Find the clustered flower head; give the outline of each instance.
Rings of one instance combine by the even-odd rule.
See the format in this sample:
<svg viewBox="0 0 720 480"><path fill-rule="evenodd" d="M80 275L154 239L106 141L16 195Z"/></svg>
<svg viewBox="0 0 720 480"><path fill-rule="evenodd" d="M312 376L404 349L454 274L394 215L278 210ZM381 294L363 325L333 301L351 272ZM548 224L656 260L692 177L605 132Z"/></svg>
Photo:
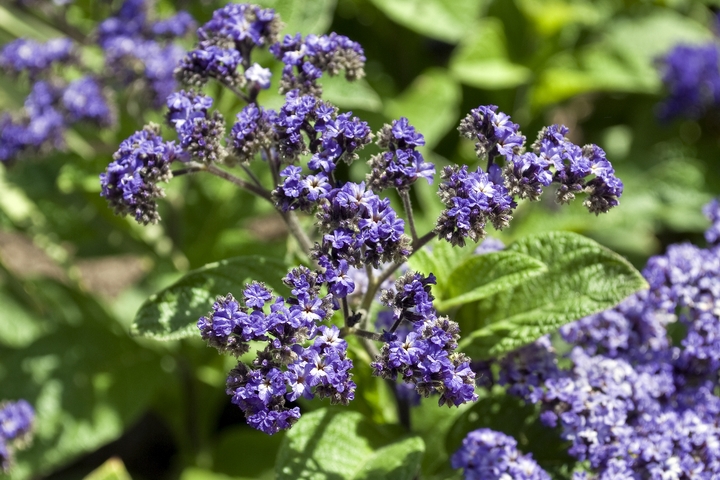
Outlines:
<svg viewBox="0 0 720 480"><path fill-rule="evenodd" d="M373 157L368 161L371 171L367 176L367 182L374 191L378 192L387 188L394 188L406 190L419 178L425 178L431 185L435 174L435 168L433 164L425 161L423 155L415 149L425 144L424 136L416 131L414 127L410 125L407 118L403 117L385 126L378 132L377 146L386 151Z"/></svg>
<svg viewBox="0 0 720 480"><path fill-rule="evenodd" d="M171 40L187 33L195 23L188 13L182 11L170 18L155 22L150 21L148 13L152 10L151 0L125 0L116 15L102 21L93 37L105 54L105 70L97 74L87 74L72 81L64 80L65 66L79 66L82 71L91 70L81 62L80 48L68 38L56 38L43 43L22 38L6 44L0 52L0 70L17 77L26 75L32 86L23 109L12 113L0 113L0 161L9 162L30 154L63 147L65 130L79 122L86 122L102 127L110 127L116 123L116 115L108 93L108 86L119 81L123 85L136 84L136 90L146 96L155 107L161 106L175 87L173 71L185 50Z"/></svg>
<svg viewBox="0 0 720 480"><path fill-rule="evenodd" d="M346 79L352 81L364 77L364 66L366 59L362 47L357 43L344 36L333 33L326 35L309 35L303 39L301 34L291 35L285 35L282 41L271 46L270 50L284 65L280 88L282 94L296 89L305 94L320 96L322 92L322 88L317 82L325 72L334 77L344 70Z"/></svg>
<svg viewBox="0 0 720 480"><path fill-rule="evenodd" d="M560 333L565 341L574 345L567 357L573 366L569 369L559 368L557 356L547 336L499 360L499 383L507 386L509 392L541 407L540 421L551 427L559 427L562 439L570 442L569 453L581 461L588 461L593 472L576 474L576 479L596 479L633 478L714 479L720 477L720 398L717 394L720 362L720 249L711 241L707 249L688 244L671 245L665 254L650 259L643 273L650 286L649 290L635 294L616 307L585 318L561 328ZM713 222L709 239L717 225L717 199L704 209ZM682 339L673 341L667 330L676 321L682 325Z"/></svg>
<svg viewBox="0 0 720 480"><path fill-rule="evenodd" d="M461 448L452 456L451 463L452 467L456 469L462 468L465 480L550 480L550 476L536 463L531 454L522 455L517 448L517 440L503 433L483 428L471 432L464 438Z"/></svg>
<svg viewBox="0 0 720 480"><path fill-rule="evenodd" d="M179 151L173 142L165 142L159 135L159 126L148 126L122 142L107 169L100 177L102 190L100 195L106 198L110 206L120 215L131 215L141 224L155 223L160 219L157 209L156 199L164 196L164 190L156 184L161 181L168 181L171 177L170 162L183 159L183 153Z"/></svg>
<svg viewBox="0 0 720 480"><path fill-rule="evenodd" d="M248 82L254 99L260 89L267 89L270 84L270 71L257 64L251 64L251 52L256 47L267 47L276 41L281 25L279 18L272 9L263 9L257 6L245 4L230 4L212 13L212 18L198 30L198 44L180 61L175 74L179 80L188 86L201 87L212 77L228 87L244 88ZM242 65L242 72L238 69Z"/></svg>
<svg viewBox="0 0 720 480"><path fill-rule="evenodd" d="M8 472L12 464L14 450L22 448L30 441L35 417L35 412L31 405L25 400L19 400L15 402L6 402L0 403L0 472Z"/></svg>
<svg viewBox="0 0 720 480"><path fill-rule="evenodd" d="M108 75L118 79L126 85L136 84L138 89L148 96L151 103L157 108L163 105L167 96L175 90L174 69L185 53L184 48L174 40L188 34L195 27L195 21L186 11L180 11L172 17L160 20L152 20L150 14L153 10L153 0L125 0L116 14L103 21L97 29L97 40L105 55L105 64Z"/></svg>
<svg viewBox="0 0 720 480"><path fill-rule="evenodd" d="M18 75L25 73L33 80L45 74L56 64L69 63L73 58L73 45L71 40L67 38L56 38L43 43L30 39L20 38L5 45L0 52L0 69L11 74Z"/></svg>
<svg viewBox="0 0 720 480"><path fill-rule="evenodd" d="M207 317L201 317L197 324L204 340L221 352L238 356L248 351L250 341L268 342L263 350L259 350L252 364L239 363L230 373L227 380L227 392L232 398L232 402L243 410L249 425L270 435L291 427L300 417L300 408L287 405L299 398L329 398L331 403L347 405L353 398L356 385L351 379L352 361L346 357L347 343L339 337L339 329L335 326L328 327L319 323L329 319L333 311L333 294L320 294L322 283L322 275L300 266L290 271L284 280L293 293L287 300L274 294L262 284L254 282L246 286L241 303L229 294L225 297L219 297Z"/></svg>
<svg viewBox="0 0 720 480"><path fill-rule="evenodd" d="M464 245L466 237L476 242L485 236L485 226L490 221L496 229L504 229L512 218L511 213L517 205L515 198L537 201L544 188L553 183L558 184L556 198L559 203L567 203L575 198L576 194L583 192L587 194L584 204L590 212L597 214L606 212L618 205L623 188L603 150L596 145L587 145L582 148L567 140L568 129L561 125L552 125L541 130L531 151L525 151L525 137L520 133L518 125L512 122L509 116L498 111L495 105L474 108L462 121L458 129L462 135L474 141L478 157L487 159L487 168L478 167L474 173L465 166L446 167L442 173L443 182L438 193L446 207L437 221L436 230L439 237L456 245ZM498 162L502 159L505 167L501 169Z"/></svg>
<svg viewBox="0 0 720 480"><path fill-rule="evenodd" d="M226 153L221 141L225 134L225 127L224 118L216 110L209 114L208 110L212 105L213 99L205 94L181 90L170 95L167 100L168 111L167 116L167 122L177 131L180 147L193 157L207 163L217 162L223 159Z"/></svg>
<svg viewBox="0 0 720 480"><path fill-rule="evenodd" d="M439 405L457 406L463 403L477 400L477 396L474 392L475 373L469 367L469 358L456 351L459 334L458 324L445 317L438 317L432 303L431 285L436 283L433 274L427 277L415 272L408 272L396 281L395 289L383 292L382 302L393 310L393 326L385 335L386 342L382 346L379 357L372 364L375 375L394 380L400 378L406 383L413 384L419 394L426 397L433 393L439 393ZM408 322L412 329L401 341L394 333L395 329L404 322Z"/></svg>
<svg viewBox="0 0 720 480"><path fill-rule="evenodd" d="M663 82L668 93L668 97L659 105L658 114L661 119L668 120L678 117L698 118L703 115L709 110L717 107L720 103L720 54L719 47L715 42L698 45L678 45L671 49L660 62L660 71Z"/></svg>
<svg viewBox="0 0 720 480"><path fill-rule="evenodd" d="M69 83L56 80L38 80L33 84L31 92L26 99L22 110L14 114L0 112L0 162L10 162L15 160L21 155L64 147L64 133L69 126L79 122L91 122L100 126L109 126L115 123L115 114L108 101L107 96L97 79L90 76L84 76Z"/></svg>

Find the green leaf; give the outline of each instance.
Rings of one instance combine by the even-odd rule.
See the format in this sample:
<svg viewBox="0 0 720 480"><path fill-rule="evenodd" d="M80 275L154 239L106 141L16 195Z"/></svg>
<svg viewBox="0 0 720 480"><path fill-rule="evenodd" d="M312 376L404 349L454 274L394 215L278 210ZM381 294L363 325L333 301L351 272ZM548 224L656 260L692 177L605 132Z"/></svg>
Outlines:
<svg viewBox="0 0 720 480"><path fill-rule="evenodd" d="M481 21L474 30L475 33L465 38L453 55L450 62L450 70L456 79L468 85L479 88L490 89L512 88L527 82L533 73L526 67L512 63L509 59L506 44L506 39L502 23L498 19L488 18Z"/></svg>
<svg viewBox="0 0 720 480"><path fill-rule="evenodd" d="M427 70L417 77L411 85L395 99L388 101L384 114L391 119L407 117L411 124L421 133L425 136L426 148L430 149L437 144L448 131L454 127L458 117L458 112L462 94L460 85L443 69L433 68Z"/></svg>
<svg viewBox="0 0 720 480"><path fill-rule="evenodd" d="M113 457L109 459L99 467L85 477L84 480L132 480L132 478L126 469L124 464L120 458Z"/></svg>
<svg viewBox="0 0 720 480"><path fill-rule="evenodd" d="M464 248L454 247L449 243L445 241L441 241L436 239L428 246L414 253L408 261L410 268L427 276L431 273L435 275L438 283L432 288L433 296L439 300L448 298L451 287L450 281L451 273L473 254L473 248L469 246Z"/></svg>
<svg viewBox="0 0 720 480"><path fill-rule="evenodd" d="M320 34L326 31L331 24L336 4L336 0L260 0L255 3L262 6L275 9L280 15L282 21L286 25L282 32L293 35L298 32L306 35L311 33L316 34Z"/></svg>
<svg viewBox="0 0 720 480"><path fill-rule="evenodd" d="M272 478L273 460L283 439L283 434L270 436L257 430L244 427L227 429L223 431L213 452L213 470L234 477L258 478L265 477ZM237 452L249 452L253 452L253 457L257 460L250 462L237 462Z"/></svg>
<svg viewBox="0 0 720 480"><path fill-rule="evenodd" d="M536 108L561 101L572 96L591 91L605 91L655 93L660 89L661 83L656 63L658 59L674 45L681 43L697 43L710 40L713 34L701 24L676 12L663 8L643 17L622 19L615 21L600 40L584 47L574 53L562 52L548 62L549 67L541 73L532 94L531 104Z"/></svg>
<svg viewBox="0 0 720 480"><path fill-rule="evenodd" d="M323 89L323 97L332 103L344 109L360 109L372 112L377 112L381 111L383 106L381 98L364 79L349 82L342 74L334 77L328 76L324 76L321 81Z"/></svg>
<svg viewBox="0 0 720 480"><path fill-rule="evenodd" d="M196 324L199 317L207 314L216 296L231 293L239 297L245 285L253 280L264 282L274 289L281 291L286 289L281 280L287 273L287 268L281 261L270 258L254 256L243 256L209 264L197 270L190 272L173 285L151 296L140 308L131 327L131 334L162 340L169 340L189 337L196 334Z"/></svg>
<svg viewBox="0 0 720 480"><path fill-rule="evenodd" d="M460 321L461 329L465 333L459 348L472 357L477 359L501 354L533 341L567 323L614 306L631 294L648 286L642 276L626 259L588 238L570 232L547 232L526 237L511 245L506 251L531 256L545 265L546 271L531 278L525 282L480 301L475 315L464 316Z"/></svg>
<svg viewBox="0 0 720 480"><path fill-rule="evenodd" d="M435 303L437 310L442 311L485 298L521 284L536 276L547 272L547 267L545 263L530 256L510 251L499 251L470 257L451 273L447 282L449 286L448 298Z"/></svg>
<svg viewBox="0 0 720 480"><path fill-rule="evenodd" d="M390 19L418 33L450 43L457 43L473 28L475 20L479 17L482 7L488 2L477 0L371 0L373 4L387 15Z"/></svg>
<svg viewBox="0 0 720 480"><path fill-rule="evenodd" d="M147 409L159 386L172 382L172 378L161 370L159 356L151 350L142 347L124 334L116 335L95 324L87 323L80 326L65 326L19 350L0 349L0 381L3 398L23 398L32 404L37 413L34 438L29 448L18 453L11 478L18 480L39 477L83 454L91 451L119 437L125 428Z"/></svg>
<svg viewBox="0 0 720 480"><path fill-rule="evenodd" d="M418 474L425 447L421 437L403 435L401 428L385 425L378 425L357 412L340 409L322 409L302 416L300 420L287 434L278 454L276 462L276 476L279 480L304 478L311 479L376 479L411 480Z"/></svg>

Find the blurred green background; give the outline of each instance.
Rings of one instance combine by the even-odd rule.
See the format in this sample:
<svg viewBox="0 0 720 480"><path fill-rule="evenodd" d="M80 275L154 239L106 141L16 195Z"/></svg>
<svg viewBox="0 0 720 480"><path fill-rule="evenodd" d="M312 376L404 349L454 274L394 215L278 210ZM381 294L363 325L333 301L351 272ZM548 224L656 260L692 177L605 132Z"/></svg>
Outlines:
<svg viewBox="0 0 720 480"><path fill-rule="evenodd" d="M115 92L120 124L110 132L87 126L68 132L66 149L0 167L0 399L27 398L39 411L34 445L19 454L12 478L82 478L114 455L123 460L102 467L123 479L124 467L134 479L180 479L271 478L274 458L283 434L269 437L245 427L242 415L223 392L226 372L232 365L197 339L160 342L129 337L128 330L137 309L148 296L202 265L233 256L259 254L285 259L290 254L284 223L262 202L215 177L174 178L160 204L161 224L145 227L113 214L100 194L99 178L120 141L149 121L162 122L162 112L146 112L128 89ZM566 230L585 234L629 258L638 267L669 244L684 240L701 241L706 222L699 208L720 191L717 157L720 137L720 115L660 124L654 110L664 94L657 68L658 58L675 44L713 41L711 2L619 0L270 0L259 3L277 8L287 25L284 33L339 32L364 45L367 78L351 85L337 78L324 81L325 98L369 122L373 130L403 115L426 136L425 155L439 167L451 163L476 165L472 142L459 138L455 127L470 108L492 103L514 118L531 144L540 128L555 122L570 127L570 139L578 144L597 143L606 150L626 188L619 208L599 217L588 214L579 202L560 209L549 196L537 204L522 203L509 230L490 233L506 242L535 231ZM0 2L0 46L22 35L42 40L62 35L64 26L55 24L39 9L23 9L6 0ZM379 422L395 420L388 394L366 371L358 371L360 389L352 408ZM69 23L86 35L121 2L78 0L67 10ZM186 8L202 25L224 1L157 1L156 12L160 18ZM421 184L412 192L419 209L419 231L429 230L441 209L434 187ZM20 108L30 85L0 75L0 111ZM448 474L447 453L438 447L436 456L422 465L424 478L443 478ZM451 428L457 414L424 406L421 416L431 437L436 420ZM243 105L211 87L228 123ZM280 95L265 91L259 101L274 108L282 103ZM356 162L346 174L360 181L366 172L365 162ZM102 65L100 49L89 47L85 58L91 65ZM319 403L301 404L304 411L319 407Z"/></svg>

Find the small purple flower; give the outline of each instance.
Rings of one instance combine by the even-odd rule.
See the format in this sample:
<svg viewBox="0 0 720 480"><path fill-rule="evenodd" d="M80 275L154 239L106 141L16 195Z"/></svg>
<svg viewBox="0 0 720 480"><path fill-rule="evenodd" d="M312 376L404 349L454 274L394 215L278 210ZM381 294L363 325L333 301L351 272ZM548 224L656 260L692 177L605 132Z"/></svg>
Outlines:
<svg viewBox="0 0 720 480"><path fill-rule="evenodd" d="M156 223L160 217L157 211L156 199L164 196L164 191L156 184L161 181L167 181L171 178L170 165L173 160L184 158L179 153L173 142L164 142L159 133L159 126L149 126L123 141L106 171L100 175L102 194L118 215L131 215L141 224Z"/></svg>
<svg viewBox="0 0 720 480"><path fill-rule="evenodd" d="M5 45L0 52L0 69L4 70L9 73L17 74L26 71L32 79L45 72L55 63L66 63L72 58L73 48L72 40L65 38L59 38L50 40L44 43L40 43L35 40L20 38Z"/></svg>
<svg viewBox="0 0 720 480"><path fill-rule="evenodd" d="M304 40L300 34L293 36L287 35L279 42L272 45L270 49L277 59L282 61L285 65L280 83L280 90L282 94L296 89L305 94L320 96L322 89L317 81L325 71L332 76L338 75L344 69L346 79L350 81L364 77L364 64L366 59L362 47L346 37L333 32L328 35L317 36L309 34Z"/></svg>
<svg viewBox="0 0 720 480"><path fill-rule="evenodd" d="M714 42L702 45L677 45L663 58L660 64L660 72L663 82L668 93L668 97L659 105L658 116L665 121L677 117L697 118L704 114L708 109L717 107L720 102L720 58L718 47Z"/></svg>
<svg viewBox="0 0 720 480"><path fill-rule="evenodd" d="M226 156L226 152L222 143L225 133L225 126L223 117L219 112L213 111L211 115L208 111L214 100L204 94L181 90L168 97L167 104L169 110L167 114L168 123L177 131L181 147L194 157L206 163L218 162Z"/></svg>
<svg viewBox="0 0 720 480"><path fill-rule="evenodd" d="M518 450L516 440L503 433L484 428L470 432L463 440L461 448L452 456L451 463L452 467L456 469L462 468L465 480L550 480L550 476L536 463L531 454L522 455Z"/></svg>
<svg viewBox="0 0 720 480"><path fill-rule="evenodd" d="M114 123L114 116L103 93L100 85L94 78L86 76L72 82L67 87L63 92L61 99L62 105L67 112L69 122L84 121L91 121L95 122L101 126L107 126Z"/></svg>
<svg viewBox="0 0 720 480"><path fill-rule="evenodd" d="M406 117L402 117L398 120L394 120L391 125L385 125L378 133L378 146L387 151L372 157L370 161L371 171L367 177L367 181L375 192L388 188L407 189L419 178L425 178L431 185L435 174L435 166L431 163L425 162L423 156L414 148L425 145L424 137L411 126Z"/></svg>

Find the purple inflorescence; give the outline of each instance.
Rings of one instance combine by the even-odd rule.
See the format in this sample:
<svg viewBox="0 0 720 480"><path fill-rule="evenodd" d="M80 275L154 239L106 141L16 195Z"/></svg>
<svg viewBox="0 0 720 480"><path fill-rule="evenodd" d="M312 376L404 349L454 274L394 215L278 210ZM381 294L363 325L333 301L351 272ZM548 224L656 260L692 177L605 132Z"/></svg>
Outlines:
<svg viewBox="0 0 720 480"><path fill-rule="evenodd" d="M522 455L517 448L517 440L503 433L484 428L470 432L463 440L462 447L452 456L451 463L452 467L456 469L462 468L465 480L550 480L550 476L536 463L531 454Z"/></svg>
<svg viewBox="0 0 720 480"><path fill-rule="evenodd" d="M439 237L455 245L464 246L467 237L476 242L485 236L485 226L489 220L498 229L504 228L512 218L510 214L517 204L508 192L499 167L494 163L486 174L480 167L474 172L469 172L467 166L461 166L445 167L442 173L443 182L439 189L439 195L446 208L437 221L436 231Z"/></svg>
<svg viewBox="0 0 720 480"><path fill-rule="evenodd" d="M176 130L181 147L193 157L207 163L217 162L223 159L226 154L225 147L221 144L225 136L225 124L222 116L217 110L209 114L208 110L212 105L213 99L205 94L181 90L170 95L167 100L168 111L167 116L168 123Z"/></svg>
<svg viewBox="0 0 720 480"><path fill-rule="evenodd" d="M250 65L251 51L256 47L266 47L276 41L280 25L279 19L272 9L263 9L257 6L245 4L230 4L212 13L212 18L198 30L198 44L180 62L175 74L182 83L194 87L200 87L211 77L230 87L242 88L249 82L257 95L258 90L269 88L270 72L256 64Z"/></svg>
<svg viewBox="0 0 720 480"><path fill-rule="evenodd" d="M418 273L408 272L398 279L395 284L395 290L383 291L382 303L393 310L393 326L385 335L386 341L382 347L379 355L372 364L375 375L394 380L401 378L405 383L414 384L417 392L426 397L433 393L440 393L439 405L457 406L477 399L474 389L475 373L470 369L468 357L456 351L459 328L457 324L446 317L438 317L432 303L431 285L435 283L434 276L425 277ZM408 322L413 330L401 340L393 333L403 322Z"/></svg>
<svg viewBox="0 0 720 480"><path fill-rule="evenodd" d="M67 38L58 38L41 43L31 39L20 38L5 45L0 52L0 69L12 74L18 74L25 72L33 79L45 72L55 63L65 63L72 59L73 48L72 41Z"/></svg>
<svg viewBox="0 0 720 480"><path fill-rule="evenodd" d="M347 404L353 399L356 386L351 377L352 362L346 355L347 343L339 337L339 330L336 326L328 327L320 324L331 316L333 309L332 294L321 296L320 291L322 278L315 272L302 267L291 270L284 280L293 293L287 300L274 294L262 284L254 282L245 287L242 302L229 295L217 299L210 314L197 322L203 339L221 352L238 356L248 351L250 341L268 342L250 365L240 362L229 374L227 381L227 392L232 398L232 402L244 411L249 425L270 435L291 427L300 417L300 409L286 405L300 398L329 398L332 404Z"/></svg>
<svg viewBox="0 0 720 480"><path fill-rule="evenodd" d="M244 162L252 160L258 152L265 148L270 148L274 139L273 121L274 115L274 111L267 111L262 107L258 107L256 104L252 103L244 107L241 112L236 115L237 120L231 130L231 136L233 148L233 152L239 161Z"/></svg>
<svg viewBox="0 0 720 480"><path fill-rule="evenodd" d="M391 125L385 125L378 133L377 145L386 151L372 157L369 162L372 171L367 175L367 181L373 190L377 192L387 188L394 188L406 190L419 178L425 178L431 185L435 174L435 168L433 164L425 161L421 153L416 150L417 147L425 145L424 137L411 126L406 118L402 117L398 120L394 120Z"/></svg>
<svg viewBox="0 0 720 480"><path fill-rule="evenodd" d="M720 252L711 241L708 250L688 244L671 245L665 255L651 258L643 273L649 284L649 290L633 295L616 307L563 327L560 332L564 340L575 345L568 357L572 365L570 370L559 368L556 356L546 337L513 353L500 361L499 383L507 386L509 392L541 406L540 421L551 427L559 427L563 439L570 442L569 453L581 461L588 461L593 470L584 479L637 478L713 479L720 477L720 398L717 393L720 364ZM670 340L669 327L678 332L680 339ZM712 202L705 211L715 212L718 203ZM673 327L674 322L682 324L682 330Z"/></svg>
<svg viewBox="0 0 720 480"><path fill-rule="evenodd" d="M172 161L182 158L182 153L177 150L173 142L164 142L160 136L158 127L149 126L123 141L106 171L100 177L102 190L101 194L118 215L131 215L141 224L156 223L160 218L157 210L156 199L164 196L164 191L156 184L161 181L168 181L172 174L169 166Z"/></svg>
<svg viewBox="0 0 720 480"><path fill-rule="evenodd" d="M668 92L668 97L659 105L658 114L661 119L668 120L677 117L683 117L696 118L701 116L709 109L716 107L720 104L720 53L715 43L700 45L677 45L662 59L660 68L662 80Z"/></svg>
<svg viewBox="0 0 720 480"><path fill-rule="evenodd" d="M439 237L456 245L464 245L467 236L476 242L485 236L485 225L490 221L496 229L504 229L512 218L510 214L517 204L514 198L538 200L543 190L552 183L558 184L556 198L559 203L569 203L580 191L587 194L584 204L590 212L597 214L606 212L618 205L623 188L603 150L596 145L586 145L583 149L566 139L567 127L555 125L541 129L531 151L525 151L525 138L506 114L497 111L497 106L489 105L475 108L462 121L458 129L462 135L475 141L477 155L488 162L486 172L481 168L469 173L467 167L446 167L442 174L443 181L438 192L446 208L438 219L435 230ZM498 165L502 160L504 169Z"/></svg>
<svg viewBox="0 0 720 480"><path fill-rule="evenodd" d="M25 400L19 400L16 402L6 402L0 403L0 472L8 472L11 466L14 447L22 443L26 443L32 431L35 418L35 412L31 405Z"/></svg>
<svg viewBox="0 0 720 480"><path fill-rule="evenodd" d="M333 189L321 197L317 214L322 241L316 248L314 254L322 266L338 267L343 259L351 266L359 268L368 265L378 268L381 263L396 262L404 259L411 253L410 240L404 233L404 222L391 207L389 198L382 199L367 189L364 182L359 184L349 182L341 187Z"/></svg>
<svg viewBox="0 0 720 480"><path fill-rule="evenodd" d="M280 93L286 93L297 89L303 94L321 96L322 88L317 82L325 71L332 76L338 75L344 69L346 79L350 81L364 77L364 64L366 59L362 47L357 43L344 36L334 33L318 36L310 34L304 40L299 33L294 36L286 35L281 42L273 44L270 49L277 59L284 63L283 73L280 85Z"/></svg>
<svg viewBox="0 0 720 480"><path fill-rule="evenodd" d="M185 51L174 39L185 35L194 28L195 22L187 12L182 11L170 18L154 22L149 19L150 4L148 0L125 0L116 15L108 18L101 23L97 30L98 43L105 53L105 65L110 75L126 84L138 82L139 89L146 93L154 106L159 107L163 105L167 96L175 89L174 71L178 62L182 59Z"/></svg>
<svg viewBox="0 0 720 480"><path fill-rule="evenodd" d="M67 113L68 122L73 122L85 120L94 122L101 126L108 126L114 124L114 116L102 91L102 87L97 80L89 76L85 76L70 83L63 92L61 98L61 105Z"/></svg>

